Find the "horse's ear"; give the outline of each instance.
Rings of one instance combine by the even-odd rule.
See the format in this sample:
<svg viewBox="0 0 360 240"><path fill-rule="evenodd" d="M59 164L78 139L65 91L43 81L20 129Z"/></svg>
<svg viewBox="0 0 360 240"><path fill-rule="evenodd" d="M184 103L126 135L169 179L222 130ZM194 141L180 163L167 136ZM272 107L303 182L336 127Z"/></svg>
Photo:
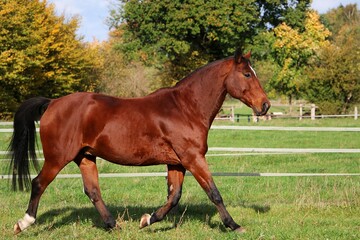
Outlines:
<svg viewBox="0 0 360 240"><path fill-rule="evenodd" d="M235 51L235 55L234 57L235 63L239 64L239 62L240 64L242 59L243 55L242 57L242 52L241 48L239 48Z"/></svg>
<svg viewBox="0 0 360 240"><path fill-rule="evenodd" d="M249 60L251 56L251 52L250 50L247 54L243 55L244 58L248 60Z"/></svg>
<svg viewBox="0 0 360 240"><path fill-rule="evenodd" d="M251 56L251 52L250 50L247 54L243 55L242 52L241 48L238 48L235 53L235 62L238 64L240 64L243 58L247 60L249 60Z"/></svg>

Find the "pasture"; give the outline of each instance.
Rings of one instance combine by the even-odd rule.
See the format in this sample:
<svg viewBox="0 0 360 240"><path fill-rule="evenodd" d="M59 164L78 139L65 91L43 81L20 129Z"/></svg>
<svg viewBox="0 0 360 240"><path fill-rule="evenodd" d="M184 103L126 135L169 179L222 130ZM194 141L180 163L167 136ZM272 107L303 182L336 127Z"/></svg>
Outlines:
<svg viewBox="0 0 360 240"><path fill-rule="evenodd" d="M108 232L104 228L99 215L91 203L82 191L82 182L80 178L58 178L48 187L40 202L37 223L16 237L22 239L360 239L360 176L276 177L262 177L214 176L215 181L231 214L235 220L248 230L245 234L239 235L224 228L216 209L192 176L186 176L184 184L183 193L179 206L161 222L139 230L138 225L142 214L152 212L165 203L167 191L165 177L99 178L103 197L121 228ZM360 157L358 153L323 153L267 154L247 152L223 156L224 152L209 152L207 157L212 173L345 173L360 174ZM215 129L210 131L209 140L209 147L297 148L360 149L360 132L280 131L253 131L221 130ZM13 192L9 189L8 180L0 180L0 205L1 239L11 239L14 225L17 219L22 217L26 209L29 198L29 192ZM315 121L305 120L276 120L248 125L253 126L360 127L360 122L352 119L323 119ZM114 165L102 160L98 160L99 173L132 173L165 172L165 166L138 167L127 167ZM0 150L5 150L11 133L0 133ZM79 170L75 164L69 164L61 173L78 174ZM8 161L0 159L0 176L7 173ZM216 124L229 124L224 121Z"/></svg>

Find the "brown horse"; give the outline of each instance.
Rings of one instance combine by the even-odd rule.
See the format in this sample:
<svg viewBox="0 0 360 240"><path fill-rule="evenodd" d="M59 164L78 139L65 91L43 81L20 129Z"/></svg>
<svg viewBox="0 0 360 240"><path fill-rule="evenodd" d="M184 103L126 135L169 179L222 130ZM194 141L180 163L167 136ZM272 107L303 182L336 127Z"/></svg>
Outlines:
<svg viewBox="0 0 360 240"><path fill-rule="evenodd" d="M40 120L40 134L45 161L41 171L31 182L31 196L25 216L14 225L14 234L19 233L35 222L39 201L46 188L66 165L73 161L79 166L82 175L85 192L97 209L108 228L114 228L117 224L103 202L100 191L96 163L97 156L117 164L139 166L161 164L166 164L168 171L168 198L166 203L151 215L145 213L140 220L140 229L163 219L168 212L177 204L181 196L183 180L187 169L192 174L217 208L225 226L240 233L244 230L235 222L226 209L221 196L214 182L206 161L208 131L225 98L227 93L251 107L257 115L263 115L268 111L270 104L249 61L250 53L243 55L238 52L234 56L211 63L194 72L173 87L161 89L145 97L129 99L118 98L94 93L76 93L56 99L34 98L25 101L16 113L14 120L14 133L9 149L12 156L13 186L15 190L30 187L29 156L36 164L35 143L35 128L34 121Z"/></svg>

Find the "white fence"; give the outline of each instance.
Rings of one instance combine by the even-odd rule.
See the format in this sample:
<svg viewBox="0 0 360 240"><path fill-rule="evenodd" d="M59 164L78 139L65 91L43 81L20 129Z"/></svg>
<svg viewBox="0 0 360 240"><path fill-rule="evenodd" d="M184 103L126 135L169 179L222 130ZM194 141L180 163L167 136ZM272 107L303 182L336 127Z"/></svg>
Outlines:
<svg viewBox="0 0 360 240"><path fill-rule="evenodd" d="M294 154L317 153L351 153L358 154L360 153L360 149L330 149L308 148L248 148L226 147L209 147L207 157L222 156L256 155L261 154ZM307 131L348 132L360 132L360 128L350 127L275 127L253 126L212 126L211 129L232 130L259 131ZM259 177L309 177L332 176L360 176L360 173L213 173L213 176L242 176L250 177L248 176ZM156 173L107 173L98 175L105 178L112 177L163 177L167 175L166 171ZM56 178L81 178L81 174L59 174ZM0 175L0 179L8 179L12 176L4 175ZM0 132L12 132L12 129L0 129ZM0 155L6 155L7 151L0 151ZM36 152L41 155L42 154L41 150ZM8 126L13 123L7 123ZM1 160L8 160L10 159L0 159Z"/></svg>
<svg viewBox="0 0 360 240"><path fill-rule="evenodd" d="M227 109L229 112L229 114L225 114L220 113L216 116L215 120L228 120L234 122L239 122L241 117L242 117L246 118L249 123L252 119L255 123L259 121L259 118L263 118L267 120L271 120L273 118L297 118L300 120L307 118L314 120L324 118L342 118L347 117L354 118L354 120L357 120L359 116L358 109L357 107L354 107L354 113L352 114L332 115L323 115L325 114L317 115L316 112L316 108L317 108L315 104L307 105L300 104L299 107L299 114L297 115L285 114L281 112L277 112L269 113L266 116L258 117L252 114L253 115L247 114L239 114L235 113L236 106L225 106L221 109ZM310 108L310 114L305 114L304 108Z"/></svg>

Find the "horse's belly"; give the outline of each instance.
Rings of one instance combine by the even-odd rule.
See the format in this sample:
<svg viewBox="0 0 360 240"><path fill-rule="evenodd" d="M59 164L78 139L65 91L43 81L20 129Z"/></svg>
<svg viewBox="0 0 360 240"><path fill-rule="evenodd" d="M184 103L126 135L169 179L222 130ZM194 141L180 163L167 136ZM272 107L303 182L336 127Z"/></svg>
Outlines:
<svg viewBox="0 0 360 240"><path fill-rule="evenodd" d="M169 142L168 138L165 138L158 126L152 122L152 124L146 123L141 117L137 118L133 117L132 120L119 118L115 121L108 122L101 130L95 131L93 130L88 132L99 132L92 137L86 137L84 141L86 145L90 146L94 150L94 154L112 162L124 165L130 165L139 166L163 164L181 164L180 160ZM96 126L96 124L92 124L92 126Z"/></svg>
<svg viewBox="0 0 360 240"><path fill-rule="evenodd" d="M95 149L93 154L111 162L123 165L134 166L145 166L152 165L167 164L176 165L181 164L180 160L173 150L167 147L163 147L149 146L143 145L140 147L121 147L121 146L116 149L105 148L101 149Z"/></svg>

